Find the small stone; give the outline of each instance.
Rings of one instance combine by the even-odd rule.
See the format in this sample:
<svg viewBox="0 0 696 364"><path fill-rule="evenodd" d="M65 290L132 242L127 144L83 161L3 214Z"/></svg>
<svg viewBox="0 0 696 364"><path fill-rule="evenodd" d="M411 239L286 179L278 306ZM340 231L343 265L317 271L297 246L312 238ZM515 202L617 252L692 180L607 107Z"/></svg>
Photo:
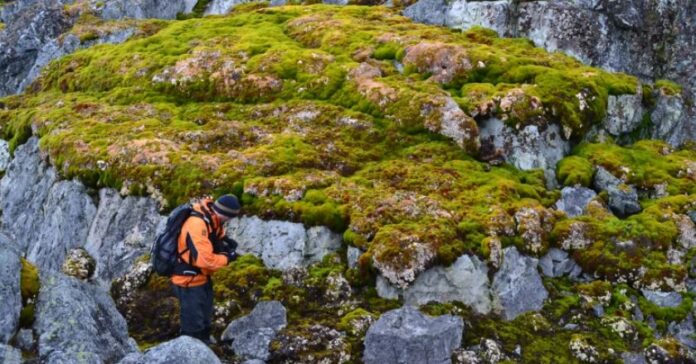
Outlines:
<svg viewBox="0 0 696 364"><path fill-rule="evenodd" d="M661 307L668 307L673 308L679 306L682 302L682 296L677 292L672 291L670 292L657 291L645 289L641 290L641 291L646 299L655 304Z"/></svg>
<svg viewBox="0 0 696 364"><path fill-rule="evenodd" d="M64 273L82 280L89 280L95 272L96 265L95 261L84 248L77 248L69 251L66 259L62 267L63 274Z"/></svg>
<svg viewBox="0 0 696 364"><path fill-rule="evenodd" d="M231 349L239 356L245 359L251 359L268 360L270 356L269 345L279 331L287 325L286 310L280 302L276 301L264 301L257 304L250 314L234 321L228 325L222 335L222 341L232 341Z"/></svg>

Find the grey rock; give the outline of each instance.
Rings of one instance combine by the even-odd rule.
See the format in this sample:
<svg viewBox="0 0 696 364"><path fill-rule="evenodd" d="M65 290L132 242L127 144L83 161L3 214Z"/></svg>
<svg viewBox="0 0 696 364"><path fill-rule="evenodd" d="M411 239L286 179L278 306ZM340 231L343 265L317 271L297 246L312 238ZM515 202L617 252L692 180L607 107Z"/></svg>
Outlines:
<svg viewBox="0 0 696 364"><path fill-rule="evenodd" d="M650 116L651 122L651 137L655 139L661 139L666 141L673 146L678 146L687 141L696 139L696 126L694 126L693 115L688 115L682 96L678 95L671 96L667 95L660 95L656 101L656 105Z"/></svg>
<svg viewBox="0 0 696 364"><path fill-rule="evenodd" d="M155 199L131 196L121 197L118 192L112 189L100 189L99 194L99 204L88 234L86 240L85 249L97 260L96 278L101 285L108 286L114 278L122 277L137 258L148 251L158 232L166 223L166 218L159 215L159 207Z"/></svg>
<svg viewBox="0 0 696 364"><path fill-rule="evenodd" d="M521 255L515 247L509 247L504 250L503 263L499 271L495 274L492 285L493 297L493 306L496 311L500 312L503 318L507 320L511 320L524 312L541 310L544 300L548 297L548 293L544 286L537 270L538 260L534 258Z"/></svg>
<svg viewBox="0 0 696 364"><path fill-rule="evenodd" d="M479 314L488 314L491 309L491 301L487 266L475 256L463 255L449 267L434 267L420 274L414 283L403 292L404 302L410 305L422 305L432 301L444 303L445 302L458 301L470 306Z"/></svg>
<svg viewBox="0 0 696 364"><path fill-rule="evenodd" d="M512 6L510 0L494 1L478 1L456 0L448 3L448 7L445 11L445 18L444 25L453 28L465 30L475 26L481 26L494 30L501 36L508 35L511 28Z"/></svg>
<svg viewBox="0 0 696 364"><path fill-rule="evenodd" d="M544 129L534 125L528 125L518 130L505 125L501 119L491 118L480 123L481 157L490 159L497 156L502 156L505 161L522 170L528 170L538 168L545 170L547 183L551 185L555 184L555 165L570 152L570 144L561 137L560 127L556 124L550 124Z"/></svg>
<svg viewBox="0 0 696 364"><path fill-rule="evenodd" d="M696 210L692 210L687 213L687 214L694 223L696 224Z"/></svg>
<svg viewBox="0 0 696 364"><path fill-rule="evenodd" d="M15 340L18 347L19 348L25 351L32 351L36 342L32 329L20 329L15 337Z"/></svg>
<svg viewBox="0 0 696 364"><path fill-rule="evenodd" d="M608 204L613 213L619 217L623 218L641 211L642 209L638 200L637 190L633 186L624 184L620 179L615 177L608 171L602 167L597 167L593 182L594 186L598 191L605 190L608 192L609 198Z"/></svg>
<svg viewBox="0 0 696 364"><path fill-rule="evenodd" d="M398 299L403 292L404 291L394 286L385 278L381 275L378 275L376 279L376 289L378 294L381 298L390 299Z"/></svg>
<svg viewBox="0 0 696 364"><path fill-rule="evenodd" d="M582 273L582 269L577 265L573 259L569 257L568 253L557 248L551 248L546 255L539 260L539 266L545 276L552 277L560 277L564 275L568 275L572 278L578 278Z"/></svg>
<svg viewBox="0 0 696 364"><path fill-rule="evenodd" d="M349 1L347 0L322 0L322 3L326 4L339 5L348 5Z"/></svg>
<svg viewBox="0 0 696 364"><path fill-rule="evenodd" d="M226 14L234 7L239 4L249 2L249 0L212 0L208 5L207 9L205 11L204 15L217 15Z"/></svg>
<svg viewBox="0 0 696 364"><path fill-rule="evenodd" d="M110 296L99 288L59 273L53 273L48 276L42 276L41 284L36 311L36 319L33 329L39 334L38 343L38 352L42 362L74 362L91 363L114 362L119 360L129 353L137 351L136 343L129 338L126 321L117 310Z"/></svg>
<svg viewBox="0 0 696 364"><path fill-rule="evenodd" d="M340 235L332 232L327 227L313 227L307 230L302 224L275 220L265 221L253 216L229 220L227 227L227 234L239 242L238 253L251 253L261 258L268 267L283 270L304 266L320 261L328 253L337 251L341 247L342 239Z"/></svg>
<svg viewBox="0 0 696 364"><path fill-rule="evenodd" d="M673 322L669 324L667 331L671 335L691 350L696 350L695 326L694 325L693 313L690 313L681 323L677 323Z"/></svg>
<svg viewBox="0 0 696 364"><path fill-rule="evenodd" d="M630 95L608 96L607 115L604 122L604 126L610 134L617 136L634 131L641 123L644 111L642 104L642 92L639 84L638 90L635 95Z"/></svg>
<svg viewBox="0 0 696 364"><path fill-rule="evenodd" d="M592 307L594 314L596 317L600 317L604 316L605 312L604 307L601 303L598 303L592 306Z"/></svg>
<svg viewBox="0 0 696 364"><path fill-rule="evenodd" d="M111 20L115 19L130 18L142 19L149 18L174 19L178 13L190 13L197 2L196 0L110 0L103 3L103 8L100 9L100 14L102 18Z"/></svg>
<svg viewBox="0 0 696 364"><path fill-rule="evenodd" d="M269 6L281 6L286 5L287 1L285 0L271 0Z"/></svg>
<svg viewBox="0 0 696 364"><path fill-rule="evenodd" d="M0 239L0 277L4 277L0 281L0 312L0 343L8 343L18 328L20 312L22 307L22 300L20 286L20 280L21 264L20 257L16 250L11 247L5 236Z"/></svg>
<svg viewBox="0 0 696 364"><path fill-rule="evenodd" d="M623 353L621 356L622 359L624 364L648 364L645 357L642 353Z"/></svg>
<svg viewBox="0 0 696 364"><path fill-rule="evenodd" d="M651 302L661 307L676 307L680 305L683 300L681 295L677 292L672 291L668 292L650 290L646 289L642 289L641 291L645 298Z"/></svg>
<svg viewBox="0 0 696 364"><path fill-rule="evenodd" d="M434 317L425 316L410 305L404 307L386 312L369 328L364 341L365 348L363 360L366 364L405 363L439 364L450 363L453 351L460 346L463 332L463 318L449 315Z"/></svg>
<svg viewBox="0 0 696 364"><path fill-rule="evenodd" d="M445 21L445 14L448 8L447 0L421 0L403 9L403 15L412 19L415 21L427 24L444 25Z"/></svg>
<svg viewBox="0 0 696 364"><path fill-rule="evenodd" d="M4 364L20 364L24 362L22 359L22 355L21 351L11 346L4 344L0 343L0 362Z"/></svg>
<svg viewBox="0 0 696 364"><path fill-rule="evenodd" d="M188 336L181 336L177 338L158 345L147 350L144 354L136 353L132 353L122 359L118 364L217 364L222 362L209 347L199 340Z"/></svg>
<svg viewBox="0 0 696 364"><path fill-rule="evenodd" d="M346 256L349 269L353 269L357 268L359 259L363 252L358 248L350 246L349 245L347 249Z"/></svg>
<svg viewBox="0 0 696 364"><path fill-rule="evenodd" d="M259 302L249 315L245 316L230 323L221 336L223 341L233 340L231 347L235 354L245 359L251 359L268 360L270 356L269 346L271 341L275 338L276 334L287 325L286 310L280 302L276 301L266 301L264 302Z"/></svg>
<svg viewBox="0 0 696 364"><path fill-rule="evenodd" d="M11 158L9 150L9 144L7 141L0 139L0 172L5 171L9 165Z"/></svg>
<svg viewBox="0 0 696 364"><path fill-rule="evenodd" d="M64 12L62 4L58 1L38 1L34 3L23 3L15 9L3 11L3 18L7 20L6 28L0 32L0 49L4 50L0 54L0 96L9 95L21 91L20 87L32 67L44 45L53 40L72 26L73 20Z"/></svg>
<svg viewBox="0 0 696 364"><path fill-rule="evenodd" d="M62 267L62 272L73 277L84 280L89 280L93 275L96 265L94 260L84 248L76 248L69 251L66 259Z"/></svg>
<svg viewBox="0 0 696 364"><path fill-rule="evenodd" d="M596 193L592 190L584 187L577 186L575 187L564 187L561 192L561 198L556 203L555 207L559 210L565 212L567 216L572 217L578 216L583 214L586 212L586 208L589 202L596 197Z"/></svg>
<svg viewBox="0 0 696 364"><path fill-rule="evenodd" d="M68 250L79 247L84 244L89 226L96 211L93 203L82 184L76 181L58 181L57 172L44 161L38 147L38 138L32 137L28 142L17 148L14 158L0 184L0 207L2 211L2 222L12 221L12 224L2 224L2 230L15 240L23 242L21 249L27 251L27 258L41 270L59 270Z"/></svg>

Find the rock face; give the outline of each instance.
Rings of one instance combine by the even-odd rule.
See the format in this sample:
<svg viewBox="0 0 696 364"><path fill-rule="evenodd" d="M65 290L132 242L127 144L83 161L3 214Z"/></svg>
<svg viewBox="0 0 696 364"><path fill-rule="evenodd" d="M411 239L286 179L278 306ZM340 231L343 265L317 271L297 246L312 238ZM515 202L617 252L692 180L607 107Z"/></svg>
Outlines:
<svg viewBox="0 0 696 364"><path fill-rule="evenodd" d="M69 249L79 247L84 244L89 226L96 211L94 204L81 183L74 181L58 181L56 170L47 166L40 156L37 138L31 138L28 142L17 148L14 158L0 184L0 206L2 210L3 230L15 240L27 244L21 248L27 250L27 258L34 263L42 270L55 270L59 269Z"/></svg>
<svg viewBox="0 0 696 364"><path fill-rule="evenodd" d="M231 347L237 356L247 359L267 360L270 356L269 345L279 331L287 325L286 310L280 302L276 301L266 301L258 303L254 309L249 315L236 320L229 324L222 335L222 341L233 340Z"/></svg>
<svg viewBox="0 0 696 364"><path fill-rule="evenodd" d="M492 285L493 297L493 305L495 310L499 311L504 319L511 320L523 313L528 311L541 310L544 300L548 297L548 293L543 285L537 269L538 264L538 260L534 258L521 255L514 246L504 249L503 263L499 271L495 274Z"/></svg>
<svg viewBox="0 0 696 364"><path fill-rule="evenodd" d="M523 37L531 39L536 45L551 51L562 51L577 58L587 64L611 70L633 74L646 81L667 78L684 84L686 98L693 100L696 95L696 75L692 71L696 66L696 55L686 50L696 47L696 40L692 36L696 31L693 15L696 11L696 3L639 0L625 1L564 1L560 0L540 1L469 1L421 0L404 9L403 14L419 22L442 25L460 29L467 29L477 25L494 29L502 36ZM696 138L696 106L683 107L677 98L659 101L652 115L652 135L666 141L675 146ZM638 125L642 114L639 98L635 96L620 96L610 101L607 125L610 134L622 134Z"/></svg>
<svg viewBox="0 0 696 364"><path fill-rule="evenodd" d="M164 226L166 219L159 214L159 207L155 199L130 196L123 198L114 189L100 189L99 194L99 206L87 236L85 248L97 261L97 268L95 276L100 283L109 284L112 280L125 274L135 259L148 251L157 234Z"/></svg>
<svg viewBox="0 0 696 364"><path fill-rule="evenodd" d="M366 364L401 363L411 363L436 364L450 363L453 351L460 346L463 330L463 320L459 317L445 315L433 318L424 315L410 305L402 308L386 312L369 328L364 342L365 346L363 360Z"/></svg>
<svg viewBox="0 0 696 364"><path fill-rule="evenodd" d="M119 19L127 17L140 19L149 18L174 19L178 13L190 13L197 2L196 0L176 0L172 1L164 0L152 0L148 1L142 0L113 0L104 2L104 7L100 10L101 16L105 19Z"/></svg>
<svg viewBox="0 0 696 364"><path fill-rule="evenodd" d="M453 265L445 268L441 267L432 268L420 274L414 283L403 292L404 302L410 305L422 305L431 301L442 302L460 301L472 307L477 313L486 314L491 311L491 304L489 284L486 265L475 256L462 255Z"/></svg>
<svg viewBox="0 0 696 364"><path fill-rule="evenodd" d="M556 209L564 212L569 217L573 217L584 214L588 204L597 194L592 190L584 187L576 186L578 187L564 187L561 191L561 197L555 204Z"/></svg>
<svg viewBox="0 0 696 364"><path fill-rule="evenodd" d="M341 236L324 227L314 227L306 229L303 224L280 221L265 221L254 216L230 220L227 225L227 234L239 242L238 253L250 253L260 257L268 267L283 270L304 266L320 261L326 254L338 250L341 246Z"/></svg>
<svg viewBox="0 0 696 364"><path fill-rule="evenodd" d="M491 160L500 158L520 169L525 170L540 168L544 170L549 184L555 184L555 166L570 150L570 144L562 138L559 125L551 124L542 129L535 125L529 125L519 130L506 126L502 120L495 118L484 120L480 125L481 154L482 158Z"/></svg>
<svg viewBox="0 0 696 364"><path fill-rule="evenodd" d="M173 340L158 345L148 350L144 354L136 353L130 354L121 360L118 364L167 364L171 363L184 364L214 364L221 363L219 359L211 349L199 340L186 336L181 336Z"/></svg>
<svg viewBox="0 0 696 364"><path fill-rule="evenodd" d="M43 280L38 299L34 329L39 333L38 350L42 362L74 362L97 363L118 361L128 353L138 351L135 342L129 338L126 322L116 308L110 296L99 288L59 273L55 273Z"/></svg>
<svg viewBox="0 0 696 364"><path fill-rule="evenodd" d="M208 5L207 9L205 11L204 15L219 15L228 13L234 6L247 2L248 1L242 0L212 0Z"/></svg>
<svg viewBox="0 0 696 364"><path fill-rule="evenodd" d="M0 282L0 313L0 343L8 343L18 328L20 312L22 307L22 300L20 286L20 280L21 264L20 257L16 251L12 249L5 237L0 236L0 273L3 278Z"/></svg>
<svg viewBox="0 0 696 364"><path fill-rule="evenodd" d="M64 11L61 2L42 1L32 5L26 4L17 4L16 9L3 11L3 20L7 22L7 27L0 34L0 47L3 51L0 55L0 96L17 93L32 67L44 45L48 43L70 28L72 21Z"/></svg>

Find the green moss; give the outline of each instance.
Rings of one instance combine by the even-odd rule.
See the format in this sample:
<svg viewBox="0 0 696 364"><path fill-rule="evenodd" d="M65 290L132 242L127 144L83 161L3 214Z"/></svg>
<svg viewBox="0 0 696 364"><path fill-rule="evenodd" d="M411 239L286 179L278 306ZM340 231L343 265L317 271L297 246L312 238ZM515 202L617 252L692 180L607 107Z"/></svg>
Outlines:
<svg viewBox="0 0 696 364"><path fill-rule="evenodd" d="M20 313L20 327L31 327L34 321L34 313L36 301L40 288L40 282L38 270L35 266L22 257L21 260L21 265L22 265L20 281L20 285L22 300L22 309Z"/></svg>
<svg viewBox="0 0 696 364"><path fill-rule="evenodd" d="M587 187L591 185L594 169L593 165L586 159L578 156L569 156L560 161L557 166L557 176L560 183L565 186L573 186L578 184Z"/></svg>
<svg viewBox="0 0 696 364"><path fill-rule="evenodd" d="M654 87L660 90L666 95L673 96L682 94L682 87L677 83L670 80L657 80Z"/></svg>

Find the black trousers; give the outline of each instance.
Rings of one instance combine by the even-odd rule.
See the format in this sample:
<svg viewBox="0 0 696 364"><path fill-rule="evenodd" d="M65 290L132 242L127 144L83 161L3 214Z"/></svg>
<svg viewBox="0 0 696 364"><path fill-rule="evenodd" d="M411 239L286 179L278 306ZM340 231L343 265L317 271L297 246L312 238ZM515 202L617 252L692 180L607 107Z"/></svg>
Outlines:
<svg viewBox="0 0 696 364"><path fill-rule="evenodd" d="M181 287L173 284L174 292L179 300L180 312L180 334L197 338L207 343L209 341L213 311L213 291L212 282L209 278L207 283L203 285L194 287Z"/></svg>

